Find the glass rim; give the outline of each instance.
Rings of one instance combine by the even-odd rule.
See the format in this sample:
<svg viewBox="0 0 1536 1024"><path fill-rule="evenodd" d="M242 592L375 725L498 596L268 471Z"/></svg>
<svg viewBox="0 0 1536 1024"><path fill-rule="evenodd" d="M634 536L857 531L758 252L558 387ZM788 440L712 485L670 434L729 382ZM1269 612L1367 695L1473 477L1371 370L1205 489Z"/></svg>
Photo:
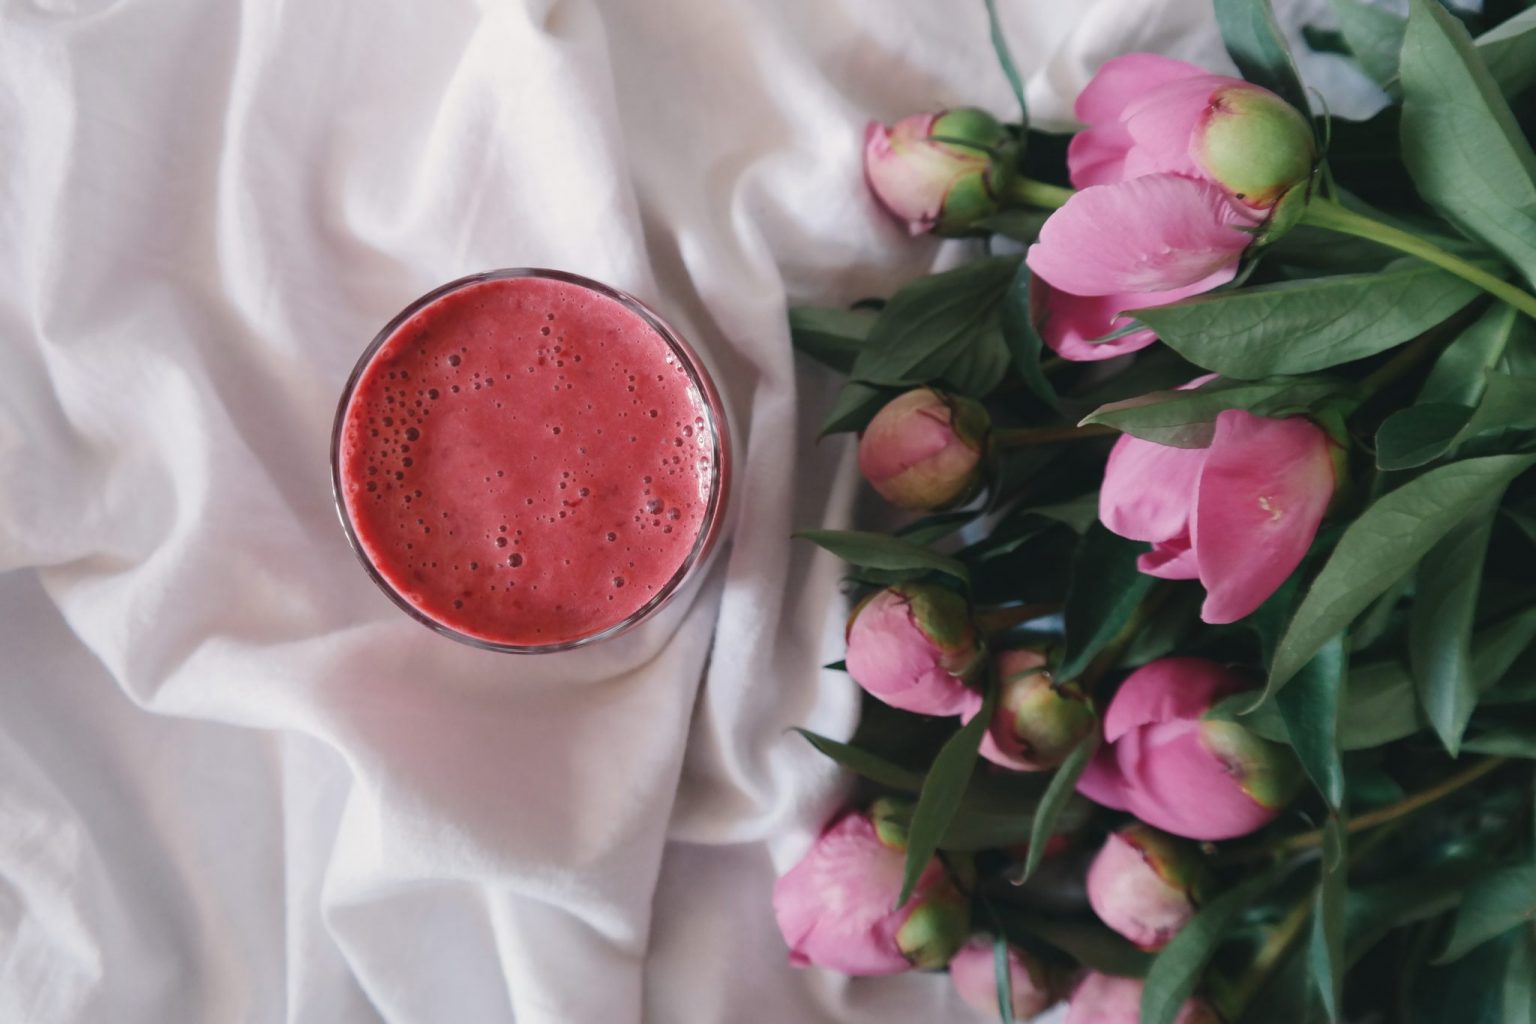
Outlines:
<svg viewBox="0 0 1536 1024"><path fill-rule="evenodd" d="M641 299L583 275L549 268L519 267L484 271L454 279L418 297L387 322L365 348L344 384L333 422L330 450L332 499L351 550L375 584L407 615L443 636L480 649L506 653L529 654L553 653L587 646L625 633L663 608L708 556L722 532L731 480L731 438L727 411L702 356L665 320ZM341 479L341 451L344 426L359 381L383 345L422 310L447 295L484 282L519 278L538 278L568 283L617 302L646 322L676 356L701 397L713 439L708 498L699 532L689 553L666 583L644 604L622 620L599 631L568 640L534 645L501 643L466 633L429 615L408 600L380 571L363 548L349 513Z"/></svg>

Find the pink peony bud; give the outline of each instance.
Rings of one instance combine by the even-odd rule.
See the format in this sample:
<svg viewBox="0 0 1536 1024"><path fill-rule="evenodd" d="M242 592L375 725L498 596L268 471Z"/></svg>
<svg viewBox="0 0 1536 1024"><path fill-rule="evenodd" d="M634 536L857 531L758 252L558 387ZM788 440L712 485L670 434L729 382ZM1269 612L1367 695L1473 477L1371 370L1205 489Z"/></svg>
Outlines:
<svg viewBox="0 0 1536 1024"><path fill-rule="evenodd" d="M910 583L897 585L878 592L855 609L848 628L846 666L850 676L872 695L895 707L927 715L952 716L980 707L981 695L967 685L981 664L982 647L965 600L953 591L933 584Z"/></svg>
<svg viewBox="0 0 1536 1024"><path fill-rule="evenodd" d="M1337 447L1324 430L1305 418L1272 419L1233 409L1219 413L1211 446L1205 449L1173 448L1127 435L1119 439L1110 455L1100 496L1100 519L1109 530L1131 539L1153 542L1153 550L1138 560L1142 572L1168 579L1199 579L1208 593L1200 615L1207 623L1229 623L1249 615L1284 583L1308 551L1335 491Z"/></svg>
<svg viewBox="0 0 1536 1024"><path fill-rule="evenodd" d="M954 956L949 965L950 979L963 1002L989 1020L1000 1020L994 942L987 938L978 938L969 943ZM1010 945L1006 951L1012 999L1011 1006L1014 1019L1022 1024L1058 1002L1055 982L1048 969L1027 952Z"/></svg>
<svg viewBox="0 0 1536 1024"><path fill-rule="evenodd" d="M912 969L942 969L964 941L969 925L969 903L936 857L926 867L906 904L892 910L900 893L905 857L903 843L891 833L901 831L878 827L870 814L850 812L831 825L817 840L805 857L775 883L773 902L777 922L790 951L790 962L797 966L817 965L852 975L881 975ZM871 812L889 818L890 807Z"/></svg>
<svg viewBox="0 0 1536 1024"><path fill-rule="evenodd" d="M1046 669L1046 654L1030 649L1003 651L997 655L997 669L1002 687L991 726L981 741L980 754L997 765L1021 771L1038 771L1058 767L1097 722L1087 697L1073 681L1057 683ZM978 712L979 707L964 714L966 722Z"/></svg>
<svg viewBox="0 0 1536 1024"><path fill-rule="evenodd" d="M1140 1020L1140 1004L1145 983L1141 979L1116 977L1090 971L1083 976L1071 994L1065 1024L1137 1024ZM1211 1007L1202 1000L1192 999L1184 1004L1175 1020L1175 1024L1219 1024L1220 1018Z"/></svg>
<svg viewBox="0 0 1536 1024"><path fill-rule="evenodd" d="M1161 949L1189 920L1196 910L1196 890L1203 881L1206 869L1196 846L1138 823L1111 834L1089 868L1087 879L1088 900L1103 923L1145 950Z"/></svg>
<svg viewBox="0 0 1536 1024"><path fill-rule="evenodd" d="M1300 782L1299 770L1289 750L1256 736L1235 723L1202 718L1206 711L1223 698L1250 688L1246 679L1217 663L1200 658L1174 657L1153 661L1127 676L1104 715L1104 743L1078 782L1078 791L1101 805L1128 812L1158 829L1191 839L1218 840L1244 835L1269 823L1296 792Z"/></svg>
<svg viewBox="0 0 1536 1024"><path fill-rule="evenodd" d="M932 114L911 115L888 128L872 121L866 129L864 164L867 184L879 202L915 236L930 231L941 235L962 234L998 208L992 182L990 151L1008 140L1006 129L991 115L976 109L964 108Z"/></svg>
<svg viewBox="0 0 1536 1024"><path fill-rule="evenodd" d="M1306 118L1271 92L1238 79L1211 74L1197 66L1151 54L1132 54L1107 61L1077 99L1076 114L1088 127L1073 138L1067 155L1071 180L1080 191L1049 219L1026 259L1047 287L1035 289L1036 314L1045 343L1066 359L1095 361L1144 347L1156 339L1150 330L1135 331L1109 342L1088 343L1129 323L1122 311L1170 304L1232 280L1244 251L1282 198L1309 179L1318 153ZM1293 221L1300 207L1287 203Z"/></svg>
<svg viewBox="0 0 1536 1024"><path fill-rule="evenodd" d="M991 422L981 404L961 397L944 395L930 388L919 388L898 396L880 410L862 434L858 451L859 466L866 480L887 500L902 508L933 510L964 503L977 493L982 481L981 459Z"/></svg>

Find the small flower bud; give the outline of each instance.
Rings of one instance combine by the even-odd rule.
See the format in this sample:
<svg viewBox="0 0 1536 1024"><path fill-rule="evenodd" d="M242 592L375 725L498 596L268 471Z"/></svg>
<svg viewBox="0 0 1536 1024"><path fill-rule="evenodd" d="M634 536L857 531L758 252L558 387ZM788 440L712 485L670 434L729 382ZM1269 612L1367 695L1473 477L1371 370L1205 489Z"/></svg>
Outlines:
<svg viewBox="0 0 1536 1024"><path fill-rule="evenodd" d="M994 943L990 938L978 937L965 946L949 963L951 981L963 1002L989 1020L1000 1020ZM1010 945L1007 950L1007 963L1012 998L1011 1007L1013 1018L1021 1024L1043 1012L1058 1001L1057 984L1052 972L1026 951Z"/></svg>
<svg viewBox="0 0 1536 1024"><path fill-rule="evenodd" d="M907 583L881 590L856 608L848 626L846 664L849 675L870 694L895 707L923 714L951 717L980 706L981 696L967 685L981 664L981 642L971 618L968 604L958 593L935 584Z"/></svg>
<svg viewBox="0 0 1536 1024"><path fill-rule="evenodd" d="M997 657L997 669L1002 687L991 726L981 742L980 754L1000 766L1023 771L1047 770L1059 766L1097 722L1090 701L1074 681L1057 683L1045 668L1047 660L1045 653L1029 649L1002 651Z"/></svg>
<svg viewBox="0 0 1536 1024"><path fill-rule="evenodd" d="M1195 914L1197 889L1203 882L1206 869L1197 846L1137 823L1110 835L1089 868L1087 879L1088 900L1096 913L1108 926L1144 950L1161 949Z"/></svg>
<svg viewBox="0 0 1536 1024"><path fill-rule="evenodd" d="M992 158L989 152L1008 140L1005 127L985 111L964 108L933 114L911 115L888 128L872 121L866 131L864 161L867 183L878 201L915 236L930 231L940 235L963 234L974 227L977 221L999 209L992 182Z"/></svg>
<svg viewBox="0 0 1536 1024"><path fill-rule="evenodd" d="M1236 199L1251 207L1266 209L1274 206L1287 192L1309 179L1317 155L1312 129L1300 112L1270 91L1248 83L1237 83L1213 91L1195 129L1190 151L1204 171Z"/></svg>
<svg viewBox="0 0 1536 1024"><path fill-rule="evenodd" d="M959 505L973 497L982 484L982 457L991 420L980 404L962 397L946 395L927 387L899 395L880 410L861 436L858 453L859 466L866 480L887 500L902 508L932 510Z"/></svg>

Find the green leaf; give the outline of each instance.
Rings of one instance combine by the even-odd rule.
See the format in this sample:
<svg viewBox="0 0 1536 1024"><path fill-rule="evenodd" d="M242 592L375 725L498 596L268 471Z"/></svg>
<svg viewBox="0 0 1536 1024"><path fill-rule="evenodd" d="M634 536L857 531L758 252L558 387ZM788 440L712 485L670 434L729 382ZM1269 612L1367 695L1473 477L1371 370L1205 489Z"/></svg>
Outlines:
<svg viewBox="0 0 1536 1024"><path fill-rule="evenodd" d="M1153 958L1096 921L1075 921L1058 915L1033 912L1011 905L997 907L1008 933L1026 941L1032 939L1042 941L1068 954L1075 961L1094 970L1120 977L1142 977L1146 972Z"/></svg>
<svg viewBox="0 0 1536 1024"><path fill-rule="evenodd" d="M1503 1004L1504 1024L1536 1024L1536 935L1528 930L1518 939L1509 959L1504 978L1503 993Z"/></svg>
<svg viewBox="0 0 1536 1024"><path fill-rule="evenodd" d="M856 357L864 346L876 318L869 313L836 309L802 307L789 310L789 320L792 343L796 349L832 368L846 374L851 370Z"/></svg>
<svg viewBox="0 0 1536 1024"><path fill-rule="evenodd" d="M1122 629L1152 585L1153 578L1141 573L1136 566L1137 557L1146 550L1144 543L1121 538L1096 522L1084 535L1074 559L1064 610L1065 644L1057 674L1060 679L1075 679L1087 668L1089 663Z"/></svg>
<svg viewBox="0 0 1536 1024"><path fill-rule="evenodd" d="M1000 1024L1016 1024L1012 1010L1013 996L1008 944L1005 936L1000 934L995 937L994 948L994 976ZM993 7L989 0L989 11Z"/></svg>
<svg viewBox="0 0 1536 1024"><path fill-rule="evenodd" d="M915 544L928 545L952 534L978 517L975 511L959 511L935 513L921 518L897 530L897 537Z"/></svg>
<svg viewBox="0 0 1536 1024"><path fill-rule="evenodd" d="M1497 368L1512 337L1529 334L1535 325L1530 318L1521 316L1515 308L1504 303L1495 303L1445 349L1435 363L1418 394L1417 403L1447 403L1474 408L1482 397L1486 384L1486 373Z"/></svg>
<svg viewBox="0 0 1536 1024"><path fill-rule="evenodd" d="M1159 308L1134 310L1129 313L1147 323L1165 343L1197 365L1231 378L1258 380L1275 375L1308 373L1373 355L1407 341L1444 321L1479 295L1479 288L1453 275L1415 260L1382 272L1340 275L1284 282L1203 295Z"/></svg>
<svg viewBox="0 0 1536 1024"><path fill-rule="evenodd" d="M1341 30L1351 50L1367 74L1384 88L1393 86L1397 77L1399 57L1407 20L1380 5L1362 0L1333 0L1333 6L1339 20Z"/></svg>
<svg viewBox="0 0 1536 1024"><path fill-rule="evenodd" d="M1226 409L1243 409L1261 416L1281 416L1306 412L1319 402L1350 387L1347 383L1331 379L1283 377L1268 380L1250 381L1217 379L1191 390L1161 391L1102 406L1081 421L1085 424L1103 424L1143 439L1169 446L1187 448L1208 448L1214 435L1215 418Z"/></svg>
<svg viewBox="0 0 1536 1024"><path fill-rule="evenodd" d="M1330 1020L1342 1020L1342 989L1346 967L1344 950L1347 900L1347 859L1345 854L1348 834L1341 820L1332 815L1324 824L1324 851L1321 880L1316 897L1307 957L1312 978Z"/></svg>
<svg viewBox="0 0 1536 1024"><path fill-rule="evenodd" d="M1269 0L1214 0L1215 14L1225 48L1245 79L1273 91L1310 119L1311 114L1307 96L1284 38L1278 26Z"/></svg>
<svg viewBox="0 0 1536 1024"><path fill-rule="evenodd" d="M878 412L897 393L891 389L873 387L849 380L844 386L822 425L819 436L824 437L837 433L862 431Z"/></svg>
<svg viewBox="0 0 1536 1024"><path fill-rule="evenodd" d="M1497 506L1496 496L1477 508L1431 548L1420 566L1408 633L1408 653L1420 704L1449 755L1457 756L1462 736L1477 700L1472 668L1471 639L1484 562Z"/></svg>
<svg viewBox="0 0 1536 1024"><path fill-rule="evenodd" d="M1378 499L1346 529L1333 553L1308 590L1277 647L1265 694L1272 694L1289 681L1333 635L1345 629L1370 602L1404 576L1474 506L1497 497L1514 478L1536 463L1536 457L1507 455L1465 460L1438 467Z"/></svg>
<svg viewBox="0 0 1536 1024"><path fill-rule="evenodd" d="M794 537L809 540L853 565L880 570L913 571L932 571L945 574L964 583L969 581L969 573L961 563L921 545L889 535L873 532L812 529L798 532Z"/></svg>
<svg viewBox="0 0 1536 1024"><path fill-rule="evenodd" d="M985 0L992 45L999 64L1007 79L1019 105L1024 126L1028 126L1029 116L1023 81L1007 43L997 11L995 0Z"/></svg>
<svg viewBox="0 0 1536 1024"><path fill-rule="evenodd" d="M1059 408L1059 400L1041 365L1041 355L1044 343L1033 321L1030 304L1031 272L1026 264L1020 263L1004 299L1001 316L1002 335L1011 356L1013 364L1028 390L1053 410Z"/></svg>
<svg viewBox="0 0 1536 1024"><path fill-rule="evenodd" d="M797 732L819 751L838 764L865 778L891 788L914 793L920 790L923 780L922 774L902 767L852 745L833 740L802 728L795 728Z"/></svg>
<svg viewBox="0 0 1536 1024"><path fill-rule="evenodd" d="M1413 678L1404 666L1396 662L1382 662L1351 669L1340 716L1340 745L1345 750L1369 749L1412 735L1427 727L1415 698Z"/></svg>
<svg viewBox="0 0 1536 1024"><path fill-rule="evenodd" d="M920 279L900 289L882 310L850 373L854 382L900 388L938 382L959 393L979 397L995 389L1008 368L1010 353L1003 339L1000 321L1003 300L1020 262L1019 256L985 257L950 271Z"/></svg>
<svg viewBox="0 0 1536 1024"><path fill-rule="evenodd" d="M1536 759L1536 720L1526 708L1516 709L1500 709L1496 717L1490 716L1490 721L1486 729L1475 724L1476 732L1462 744L1462 751L1498 756L1526 759ZM1476 724L1483 716L1473 719Z"/></svg>
<svg viewBox="0 0 1536 1024"><path fill-rule="evenodd" d="M1504 96L1512 98L1536 82L1536 7L1520 13L1475 39L1476 50Z"/></svg>
<svg viewBox="0 0 1536 1024"><path fill-rule="evenodd" d="M1466 442L1476 439L1492 441L1512 430L1527 431L1536 428L1536 382L1496 372L1486 372L1481 379L1481 395L1476 408L1442 403L1418 404L1398 411L1384 421L1377 434L1377 464L1381 469L1394 470L1413 468L1439 458Z"/></svg>
<svg viewBox="0 0 1536 1024"><path fill-rule="evenodd" d="M1485 693L1489 702L1501 702L1500 683L1519 657L1536 639L1536 608L1530 608L1511 616L1498 624L1479 631L1474 641L1473 672L1479 692ZM1517 700L1531 699L1531 695L1518 693Z"/></svg>
<svg viewBox="0 0 1536 1024"><path fill-rule="evenodd" d="M1404 96L1401 141L1402 157L1422 197L1448 220L1511 260L1528 282L1536 282L1536 160L1494 78L1477 53L1464 27L1434 0L1412 0L1399 71Z"/></svg>
<svg viewBox="0 0 1536 1024"><path fill-rule="evenodd" d="M1059 819L1075 793L1076 784L1097 749L1099 729L1095 728L1084 737L1053 775L1033 818L1028 848L1021 880L1028 880L1039 866L1051 838L1056 832Z"/></svg>
<svg viewBox="0 0 1536 1024"><path fill-rule="evenodd" d="M1146 977L1141 1004L1141 1024L1173 1024L1184 1002L1193 994L1203 972L1230 927L1241 913L1274 882L1274 872L1266 872L1251 877L1218 896L1203 907L1157 955Z"/></svg>
<svg viewBox="0 0 1536 1024"><path fill-rule="evenodd" d="M948 740L939 751L923 783L913 814L909 831L902 888L894 906L898 908L906 903L916 883L936 852L955 815L975 769L980 743L992 719L998 688L992 679L980 711Z"/></svg>
<svg viewBox="0 0 1536 1024"><path fill-rule="evenodd" d="M1275 695L1275 702L1284 721L1287 737L1305 771L1331 808L1338 809L1344 800L1345 783L1339 748L1339 720L1346 665L1345 638L1341 632L1324 644L1318 652L1301 670L1291 684Z"/></svg>
<svg viewBox="0 0 1536 1024"><path fill-rule="evenodd" d="M1414 983L1410 997L1414 1024L1509 1024L1504 1005L1504 985L1509 959L1516 946L1516 936L1511 935L1482 946L1451 965L1411 971Z"/></svg>

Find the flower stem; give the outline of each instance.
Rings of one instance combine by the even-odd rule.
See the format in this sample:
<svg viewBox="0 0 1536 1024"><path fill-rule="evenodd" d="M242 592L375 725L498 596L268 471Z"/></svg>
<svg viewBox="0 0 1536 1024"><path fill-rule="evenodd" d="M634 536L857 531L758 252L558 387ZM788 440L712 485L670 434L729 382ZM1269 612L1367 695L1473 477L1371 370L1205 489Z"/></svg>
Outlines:
<svg viewBox="0 0 1536 1024"><path fill-rule="evenodd" d="M1394 803L1352 818L1347 825L1348 832L1352 834L1379 826L1413 813L1475 782L1507 763L1508 757L1498 756L1484 759L1464 770L1443 780L1437 784ZM1220 859L1227 863L1240 863L1268 859L1306 850L1320 845L1323 840L1323 830L1315 830L1291 836L1271 846L1235 851Z"/></svg>
<svg viewBox="0 0 1536 1024"><path fill-rule="evenodd" d="M1467 280L1536 319L1536 296L1511 284L1417 235L1355 212L1332 200L1318 198L1313 200L1302 217L1302 222L1323 229L1370 240L1422 259Z"/></svg>
<svg viewBox="0 0 1536 1024"><path fill-rule="evenodd" d="M996 443L1002 447L1021 447L1033 445L1093 439L1120 433L1115 428L1097 424L1090 424L1085 426L1030 427L995 429L992 435Z"/></svg>
<svg viewBox="0 0 1536 1024"><path fill-rule="evenodd" d="M1075 194L1074 190L1020 176L1012 179L1004 190L1004 198L1009 204L1028 206L1047 209L1056 209L1061 207Z"/></svg>
<svg viewBox="0 0 1536 1024"><path fill-rule="evenodd" d="M1268 981L1272 973L1284 959L1310 917L1313 909L1313 900L1310 894L1299 901L1268 935L1244 973L1242 979L1233 989L1228 1000L1227 1019L1235 1020L1240 1019L1247 1006Z"/></svg>

